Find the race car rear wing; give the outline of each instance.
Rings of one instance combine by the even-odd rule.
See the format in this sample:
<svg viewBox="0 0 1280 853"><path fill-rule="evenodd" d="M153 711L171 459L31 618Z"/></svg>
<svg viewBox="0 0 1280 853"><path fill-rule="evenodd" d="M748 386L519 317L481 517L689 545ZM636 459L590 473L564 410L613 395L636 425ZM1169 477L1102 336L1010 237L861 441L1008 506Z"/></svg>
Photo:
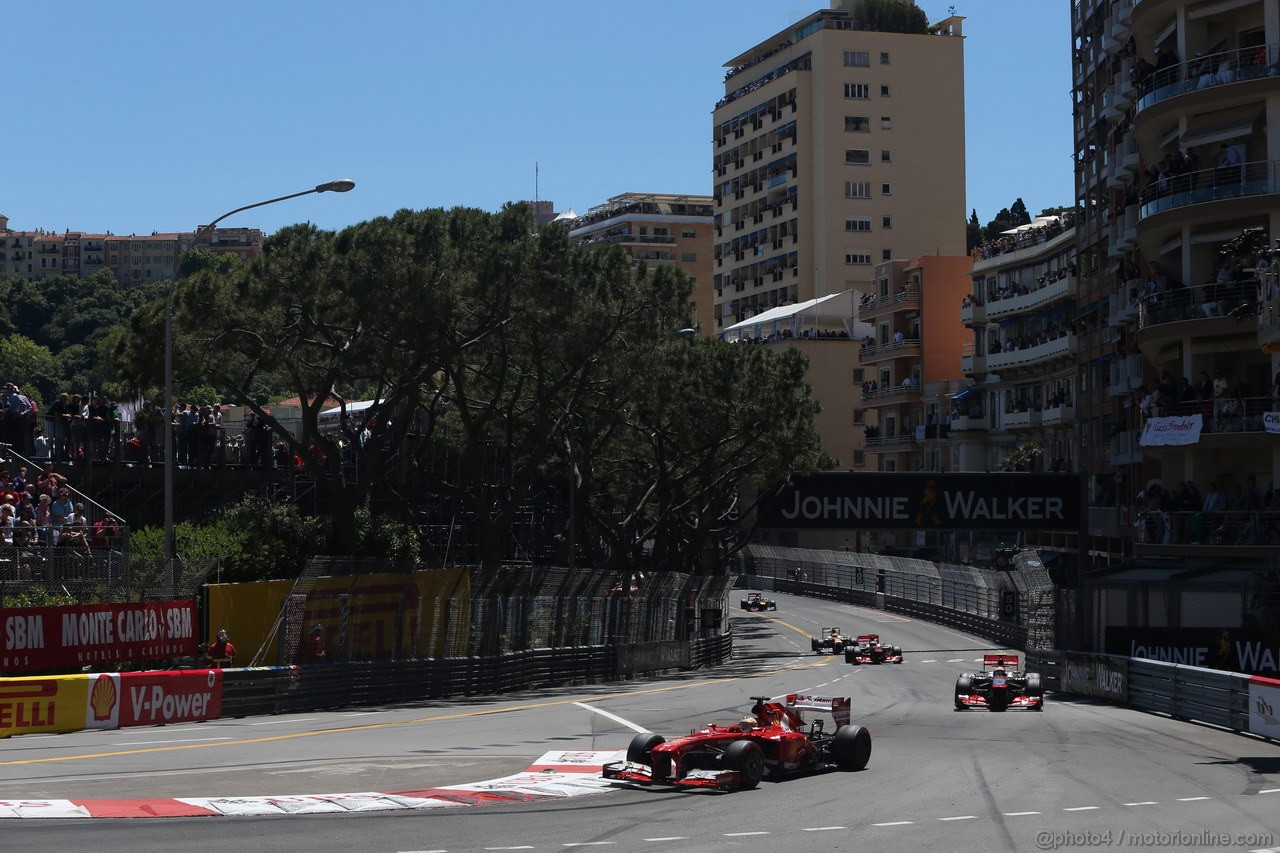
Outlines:
<svg viewBox="0 0 1280 853"><path fill-rule="evenodd" d="M1018 665L1018 656L1015 654L1007 654L999 653L997 654L984 654L983 659L983 665L984 669L998 668L1007 668L1011 667L1016 669Z"/></svg>
<svg viewBox="0 0 1280 853"><path fill-rule="evenodd" d="M833 721L837 728L849 724L851 720L851 699L847 697L827 697L808 694L789 694L772 701L782 701L790 709L798 711L806 710L826 712L831 714Z"/></svg>
<svg viewBox="0 0 1280 853"><path fill-rule="evenodd" d="M879 643L879 634L863 634L858 636L857 639L859 643Z"/></svg>

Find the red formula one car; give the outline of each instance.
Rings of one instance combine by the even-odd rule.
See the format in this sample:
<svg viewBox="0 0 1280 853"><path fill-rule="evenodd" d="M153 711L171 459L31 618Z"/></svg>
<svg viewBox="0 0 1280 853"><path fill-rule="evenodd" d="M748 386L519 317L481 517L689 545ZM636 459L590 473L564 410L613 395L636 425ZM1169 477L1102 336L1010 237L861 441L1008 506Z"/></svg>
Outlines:
<svg viewBox="0 0 1280 853"><path fill-rule="evenodd" d="M904 663L901 647L880 644L879 634L864 634L858 636L853 644L845 649L845 662L853 664L865 664Z"/></svg>
<svg viewBox="0 0 1280 853"><path fill-rule="evenodd" d="M628 748L626 761L604 764L603 778L626 782L720 789L747 789L756 787L765 776L782 776L833 768L854 772L865 768L871 754L871 736L866 728L850 724L850 699L796 694L773 698L755 697L751 715L734 725L711 724L686 736L667 740L660 735L648 733L635 736ZM803 711L827 712L832 716L834 731L826 731L823 719L815 719L806 726Z"/></svg>
<svg viewBox="0 0 1280 853"><path fill-rule="evenodd" d="M1018 656L1014 654L989 654L983 656L983 671L978 673L966 673L959 676L955 689L955 710L960 711L973 707L985 707L992 711L1003 711L1009 708L1021 708L1036 711L1043 711L1044 704L1041 674L1018 671Z"/></svg>

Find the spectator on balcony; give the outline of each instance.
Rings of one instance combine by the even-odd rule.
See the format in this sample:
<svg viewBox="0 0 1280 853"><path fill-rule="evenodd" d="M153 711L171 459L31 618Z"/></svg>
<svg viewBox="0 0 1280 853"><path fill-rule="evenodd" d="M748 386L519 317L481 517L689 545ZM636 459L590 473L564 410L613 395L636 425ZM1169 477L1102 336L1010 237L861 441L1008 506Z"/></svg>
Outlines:
<svg viewBox="0 0 1280 853"><path fill-rule="evenodd" d="M1220 144L1215 177L1217 184L1222 185L1239 184L1240 178L1241 156L1237 147L1224 141Z"/></svg>
<svg viewBox="0 0 1280 853"><path fill-rule="evenodd" d="M70 460L72 407L70 397L67 392L61 392L58 397L49 407L46 418L53 423L52 447L53 459L60 461Z"/></svg>
<svg viewBox="0 0 1280 853"><path fill-rule="evenodd" d="M119 545L120 532L119 523L115 516L108 513L104 518L93 524L90 534L89 541L90 546L97 549L117 549Z"/></svg>
<svg viewBox="0 0 1280 853"><path fill-rule="evenodd" d="M1204 300L1201 307L1204 318L1222 316L1224 301L1232 288L1233 272L1230 262L1224 261L1219 267L1213 284L1207 285L1203 288Z"/></svg>

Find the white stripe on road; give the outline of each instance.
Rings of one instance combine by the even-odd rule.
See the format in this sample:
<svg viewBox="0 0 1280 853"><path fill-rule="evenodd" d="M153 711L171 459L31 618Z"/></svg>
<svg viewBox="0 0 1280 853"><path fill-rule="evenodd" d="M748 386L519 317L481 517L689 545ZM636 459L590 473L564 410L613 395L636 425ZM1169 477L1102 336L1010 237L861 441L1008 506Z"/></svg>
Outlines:
<svg viewBox="0 0 1280 853"><path fill-rule="evenodd" d="M1273 789L1264 789L1259 791L1258 793L1261 794L1276 793L1280 793L1280 788Z"/></svg>
<svg viewBox="0 0 1280 853"><path fill-rule="evenodd" d="M811 832L844 830L848 827L840 826L826 826L820 827L802 828L802 831Z"/></svg>
<svg viewBox="0 0 1280 853"><path fill-rule="evenodd" d="M649 730L602 709L580 702L575 702L574 704L587 710L605 717L638 733L648 733Z"/></svg>
<svg viewBox="0 0 1280 853"><path fill-rule="evenodd" d="M1022 816L1039 815L1042 813L1038 811L1025 811L1021 812L1003 813L1004 816Z"/></svg>
<svg viewBox="0 0 1280 853"><path fill-rule="evenodd" d="M669 837L642 838L642 841L649 842L663 842L679 840L687 840L688 836L673 836Z"/></svg>
<svg viewBox="0 0 1280 853"><path fill-rule="evenodd" d="M1070 812L1074 812L1092 810L1097 810L1101 808L1097 806L1087 806L1083 807L1064 808L1063 811Z"/></svg>
<svg viewBox="0 0 1280 853"><path fill-rule="evenodd" d="M195 738L185 739L163 740L128 742L119 742L113 745L120 746L133 746L144 745L167 744L194 742L207 742L229 740L233 738L227 737Z"/></svg>
<svg viewBox="0 0 1280 853"><path fill-rule="evenodd" d="M893 822L880 823L872 824L873 826L882 827L894 826L911 825L915 822L911 821L895 821Z"/></svg>
<svg viewBox="0 0 1280 853"><path fill-rule="evenodd" d="M1212 798L1205 796L1199 796L1197 797L1178 798L1178 802L1187 802L1208 800Z"/></svg>
<svg viewBox="0 0 1280 853"><path fill-rule="evenodd" d="M760 836L768 835L771 833L764 831L756 831L752 832L724 833L724 837L737 837Z"/></svg>
<svg viewBox="0 0 1280 853"><path fill-rule="evenodd" d="M1125 803L1122 805L1129 806L1137 806L1152 805L1159 804L1155 801L1144 801L1142 802L1137 802Z"/></svg>
<svg viewBox="0 0 1280 853"><path fill-rule="evenodd" d="M939 818L940 821L955 821L964 820L977 819L977 816L973 815L967 815L963 816L959 816L947 817Z"/></svg>

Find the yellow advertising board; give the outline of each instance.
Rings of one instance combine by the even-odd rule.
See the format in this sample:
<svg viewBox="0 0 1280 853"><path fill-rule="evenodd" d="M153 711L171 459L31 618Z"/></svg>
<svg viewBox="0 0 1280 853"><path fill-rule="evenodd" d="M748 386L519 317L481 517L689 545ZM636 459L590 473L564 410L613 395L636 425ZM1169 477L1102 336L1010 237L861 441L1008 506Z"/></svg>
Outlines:
<svg viewBox="0 0 1280 853"><path fill-rule="evenodd" d="M58 733L78 731L86 728L89 677L84 675L0 678L0 738L29 733Z"/></svg>

